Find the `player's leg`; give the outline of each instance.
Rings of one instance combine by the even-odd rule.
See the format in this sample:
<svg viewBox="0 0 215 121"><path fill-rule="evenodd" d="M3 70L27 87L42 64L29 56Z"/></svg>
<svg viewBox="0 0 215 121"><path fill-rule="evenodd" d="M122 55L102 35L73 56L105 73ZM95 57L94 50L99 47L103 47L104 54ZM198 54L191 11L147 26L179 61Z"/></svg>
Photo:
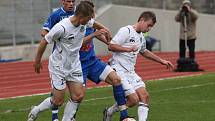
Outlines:
<svg viewBox="0 0 215 121"><path fill-rule="evenodd" d="M75 116L80 104L83 99L85 94L85 90L82 83L69 81L67 85L68 85L68 88L71 95L71 98L67 103L64 110L64 113L62 121L69 121L67 120L71 119L75 118Z"/></svg>
<svg viewBox="0 0 215 121"><path fill-rule="evenodd" d="M28 119L28 121L32 121L36 120L38 113L47 109L50 109L57 106L57 107L63 104L63 100L60 100L64 98L64 90L59 90L61 91L54 89L53 94L55 94L51 97L46 98L45 100L38 105L33 107L29 114Z"/></svg>
<svg viewBox="0 0 215 121"><path fill-rule="evenodd" d="M62 86L62 82L64 82L60 79L62 79L59 75L51 74L49 75L51 75L52 85L52 92L53 96L51 97L46 98L45 100L38 105L33 107L28 116L28 121L35 121L39 112L43 111L47 109L50 109L54 107L57 107L63 104L64 100L65 89L66 85L64 83Z"/></svg>
<svg viewBox="0 0 215 121"><path fill-rule="evenodd" d="M139 99L138 111L138 115L139 121L146 121L148 116L149 104L149 95L145 87L145 84L143 80L135 73L133 73L132 76L133 81L131 82L133 82L132 85L135 90L137 95L138 95Z"/></svg>
<svg viewBox="0 0 215 121"><path fill-rule="evenodd" d="M101 80L106 82L112 85L113 85L113 89L114 97L117 103L120 108L121 117L122 119L128 117L127 110L127 106L124 104L126 104L125 95L122 86L120 78L117 76L115 71L108 65L98 59L95 59L93 63L89 68L91 68L91 72L89 72L88 78L94 82L97 83L99 83Z"/></svg>
<svg viewBox="0 0 215 121"><path fill-rule="evenodd" d="M141 87L137 89L136 92L138 94L139 98L140 102L139 100L138 113L138 117L139 121L146 121L148 116L149 104L149 95L147 91L144 87Z"/></svg>
<svg viewBox="0 0 215 121"><path fill-rule="evenodd" d="M58 106L53 106L52 109L52 121L59 121L58 114Z"/></svg>
<svg viewBox="0 0 215 121"><path fill-rule="evenodd" d="M114 97L116 101L118 106L119 106L120 114L120 120L122 120L128 117L128 115L126 103L125 94L122 86L120 77L117 75L115 71L111 71L106 78L105 81L113 86L113 89ZM110 68L108 65L107 68Z"/></svg>
<svg viewBox="0 0 215 121"><path fill-rule="evenodd" d="M103 121L111 121L112 117L114 114L114 113L119 111L119 108L116 102L115 104L109 107L106 107L103 112ZM138 97L136 93L131 93L133 94L128 94L130 95L126 96L127 101L126 105L129 107L132 107L138 104L139 100L138 101Z"/></svg>
<svg viewBox="0 0 215 121"><path fill-rule="evenodd" d="M128 75L123 72L122 73L118 72L116 73L119 75L121 75L122 79L122 84L123 88L125 91L125 95L127 100L126 105L129 107L131 107L138 104L139 100L138 96L135 92L135 90L132 85L131 80L132 79L127 78L130 76ZM119 109L117 105L118 104L115 104L110 107L105 109L103 113L104 114L103 121L110 121L112 116L115 112L119 111Z"/></svg>

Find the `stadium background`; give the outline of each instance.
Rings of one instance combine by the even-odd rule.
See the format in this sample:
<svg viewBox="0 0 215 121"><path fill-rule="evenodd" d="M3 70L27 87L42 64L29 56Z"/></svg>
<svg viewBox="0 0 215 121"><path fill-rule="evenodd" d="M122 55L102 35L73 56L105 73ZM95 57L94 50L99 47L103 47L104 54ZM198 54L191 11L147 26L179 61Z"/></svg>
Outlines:
<svg viewBox="0 0 215 121"><path fill-rule="evenodd" d="M21 58L25 60L32 60L34 56L35 49L40 38L39 32L43 23L47 18L47 17L52 10L60 6L60 0L9 0L5 1L0 1L0 58L4 59L8 59ZM174 21L174 17L181 3L181 0L115 0L93 0L96 6L97 12L97 19L103 23L115 34L119 27L129 24L131 24L135 22L141 11L146 10L150 10L154 11L157 15L158 21L151 33L151 35L161 40L159 48L158 44L156 49L163 51L178 51L178 37L179 25ZM214 12L215 14L215 0L191 0L194 7L200 12L200 16L198 21L197 32L198 37L196 45L197 45L196 49L199 51L209 51L214 50L215 41L213 41L213 37L215 33L215 25L213 24L215 19ZM104 55L108 53L108 52L105 46L99 42L96 41L96 51L98 55ZM44 57L47 58L51 52L48 48Z"/></svg>

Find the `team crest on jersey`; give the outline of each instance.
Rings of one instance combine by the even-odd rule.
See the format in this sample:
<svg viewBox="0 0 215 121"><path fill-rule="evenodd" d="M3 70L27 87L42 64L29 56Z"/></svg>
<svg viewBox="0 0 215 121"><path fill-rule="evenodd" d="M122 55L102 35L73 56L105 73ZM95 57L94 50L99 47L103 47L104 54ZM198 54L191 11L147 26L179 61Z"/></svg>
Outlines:
<svg viewBox="0 0 215 121"><path fill-rule="evenodd" d="M128 41L132 42L135 42L135 38L133 37L130 37L132 38Z"/></svg>
<svg viewBox="0 0 215 121"><path fill-rule="evenodd" d="M85 28L86 27L82 26L81 25L80 32L84 32Z"/></svg>

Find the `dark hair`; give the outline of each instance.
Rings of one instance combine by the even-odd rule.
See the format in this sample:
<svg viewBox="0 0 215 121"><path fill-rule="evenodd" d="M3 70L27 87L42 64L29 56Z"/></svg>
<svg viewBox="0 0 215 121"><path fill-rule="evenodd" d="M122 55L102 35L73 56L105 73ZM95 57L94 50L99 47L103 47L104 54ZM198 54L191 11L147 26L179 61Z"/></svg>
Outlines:
<svg viewBox="0 0 215 121"><path fill-rule="evenodd" d="M141 19L142 18L143 18L145 22L146 21L151 19L155 25L156 21L156 16L154 12L150 11L144 11L146 12L142 12L138 19L138 23Z"/></svg>
<svg viewBox="0 0 215 121"><path fill-rule="evenodd" d="M85 2L80 2L76 7L75 13L76 17L77 15L81 15L85 17L90 16L92 16L94 12L93 8L89 3Z"/></svg>
<svg viewBox="0 0 215 121"><path fill-rule="evenodd" d="M85 2L92 6L94 9L95 6L93 2L89 0L84 0L79 2Z"/></svg>

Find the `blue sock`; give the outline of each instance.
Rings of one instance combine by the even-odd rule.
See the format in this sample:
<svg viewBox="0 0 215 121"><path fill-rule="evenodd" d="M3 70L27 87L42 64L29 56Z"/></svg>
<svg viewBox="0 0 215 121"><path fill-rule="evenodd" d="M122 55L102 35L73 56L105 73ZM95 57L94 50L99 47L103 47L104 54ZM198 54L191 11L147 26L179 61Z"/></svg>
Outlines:
<svg viewBox="0 0 215 121"><path fill-rule="evenodd" d="M126 101L124 91L122 85L121 84L117 86L113 86L113 91L115 100L116 100L118 106L121 106L126 104ZM129 116L128 115L127 109L123 109L125 110L120 110L120 119L123 119Z"/></svg>
<svg viewBox="0 0 215 121"><path fill-rule="evenodd" d="M120 119L122 120L128 117L128 113L127 109L125 110L120 111Z"/></svg>
<svg viewBox="0 0 215 121"><path fill-rule="evenodd" d="M56 120L57 118L58 120L58 108L59 107L56 106L52 107L52 121Z"/></svg>
<svg viewBox="0 0 215 121"><path fill-rule="evenodd" d="M58 120L58 106L54 106L53 104L52 111L52 121L56 120L57 118ZM51 98L53 95L52 91L50 94ZM52 102L51 101L51 103L52 103Z"/></svg>

